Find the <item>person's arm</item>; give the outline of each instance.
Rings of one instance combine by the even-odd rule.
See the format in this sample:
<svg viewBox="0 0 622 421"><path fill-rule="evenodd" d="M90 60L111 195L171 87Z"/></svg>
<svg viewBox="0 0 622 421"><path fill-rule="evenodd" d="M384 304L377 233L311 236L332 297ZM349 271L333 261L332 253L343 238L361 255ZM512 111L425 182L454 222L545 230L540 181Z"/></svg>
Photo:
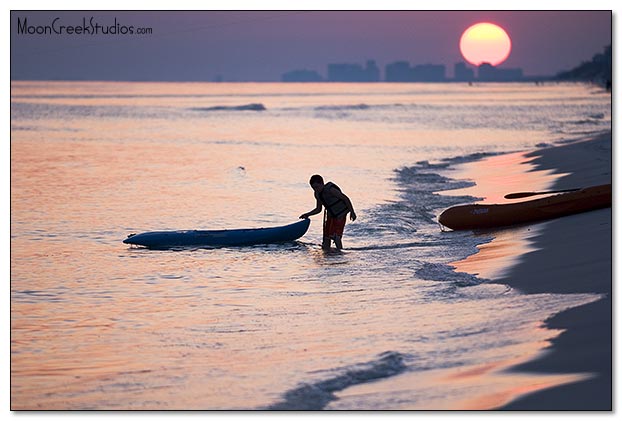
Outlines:
<svg viewBox="0 0 622 421"><path fill-rule="evenodd" d="M322 204L320 200L316 198L316 208L306 213L302 214L299 218L300 219L306 219L313 215L315 215L321 213L322 209Z"/></svg>
<svg viewBox="0 0 622 421"><path fill-rule="evenodd" d="M348 207L350 214L350 218L353 222L354 221L358 218L357 217L350 199L349 198L349 197L337 189L333 188L331 191L332 195L333 194L337 197L345 202Z"/></svg>

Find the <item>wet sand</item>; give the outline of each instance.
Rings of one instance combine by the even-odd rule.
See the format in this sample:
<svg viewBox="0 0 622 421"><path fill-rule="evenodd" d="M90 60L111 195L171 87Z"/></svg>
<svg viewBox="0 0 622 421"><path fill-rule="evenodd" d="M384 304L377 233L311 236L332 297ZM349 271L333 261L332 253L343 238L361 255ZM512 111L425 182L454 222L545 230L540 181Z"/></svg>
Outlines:
<svg viewBox="0 0 622 421"><path fill-rule="evenodd" d="M587 293L600 295L596 301L558 313L545 321L544 328L561 331L539 355L499 372L532 375L535 383L540 375L579 374L575 380L553 383L546 387L538 387L506 393L506 400L492 407L505 410L612 410L612 209L608 208L538 223L506 228L493 231L494 238L492 242L478 246L479 252L453 264L457 271L475 274L494 283L505 284L525 294L566 294ZM516 154L474 163L468 167L466 174L478 184L467 193L485 198L484 203L503 202L503 192L524 191L559 190L611 183L612 173L611 132L559 146L535 151L521 156L525 163L517 166L515 159L507 165L509 176L499 175L498 165ZM527 173L522 172L526 165L532 166Z"/></svg>
<svg viewBox="0 0 622 421"><path fill-rule="evenodd" d="M512 371L531 373L592 373L591 378L582 381L547 389L520 397L499 408L506 410L612 410L612 219L611 208L551 220L542 224L541 230L531 240L535 249L522 256L519 262L505 275L495 280L528 294L539 293L593 293L602 294L602 298L595 302L559 313L544 322L547 328L564 330L538 359L513 367ZM557 180L552 189L565 189L611 183L611 133L606 133L589 140L534 152L529 155L537 157L532 162L538 170L550 170L565 174Z"/></svg>
<svg viewBox="0 0 622 421"><path fill-rule="evenodd" d="M480 404L470 409L537 410L612 410L612 209L608 208L537 223L510 227L483 233L494 236L493 241L478 246L479 252L452 264L456 271L474 274L493 283L505 284L525 294L597 294L600 298L588 304L563 311L545 321L544 328L562 332L551 340L542 352L497 371L497 375L512 374L531 376L532 387L523 386L499 390L495 399L479 399ZM606 132L559 146L542 149L529 153L512 153L469 164L459 170L458 178L470 178L477 184L469 188L446 193L482 197L484 203L507 203L503 196L507 192L560 190L612 183L612 164L611 132ZM558 377L544 387L538 378L576 374L575 379ZM489 404L499 398L497 405Z"/></svg>

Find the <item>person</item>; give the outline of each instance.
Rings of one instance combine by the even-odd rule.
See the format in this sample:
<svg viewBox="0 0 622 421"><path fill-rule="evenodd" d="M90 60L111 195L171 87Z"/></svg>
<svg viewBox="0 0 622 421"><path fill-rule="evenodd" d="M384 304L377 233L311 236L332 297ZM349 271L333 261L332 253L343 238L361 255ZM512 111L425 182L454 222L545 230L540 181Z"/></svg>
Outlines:
<svg viewBox="0 0 622 421"><path fill-rule="evenodd" d="M319 214L324 206L325 211L324 215L323 236L322 248L326 250L330 249L331 240L335 242L335 246L339 250L343 249L342 238L348 212L349 212L351 221L355 221L357 217L350 199L341 190L336 184L329 182L325 184L322 176L316 174L311 177L309 183L314 191L314 195L316 199L316 205L315 209L301 215L299 219L306 219L313 215Z"/></svg>

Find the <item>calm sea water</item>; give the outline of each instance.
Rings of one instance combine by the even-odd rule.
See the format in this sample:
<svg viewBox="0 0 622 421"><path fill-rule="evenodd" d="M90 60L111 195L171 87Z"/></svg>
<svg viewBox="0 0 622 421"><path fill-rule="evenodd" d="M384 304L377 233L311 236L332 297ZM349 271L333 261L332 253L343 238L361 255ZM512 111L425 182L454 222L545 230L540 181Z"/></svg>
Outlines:
<svg viewBox="0 0 622 421"><path fill-rule="evenodd" d="M482 84L259 84L12 82L11 91L11 400L13 409L402 409L486 408L504 402L485 399L500 390L534 387L534 377L502 372L502 368L535 355L557 333L540 327L543 320L560 310L596 299L589 295L526 295L467 273L455 273L448 264L466 257L488 238L467 233L442 233L434 220L441 209L473 198L436 192L470 186L455 171L462 163L483 158L491 176L508 177L509 168L521 168L506 180L508 190L530 186L547 187L552 181L550 174L524 173L520 155L497 155L501 152L526 150L611 127L610 96L593 87L577 85ZM315 205L308 178L316 172L337 183L353 201L360 219L346 226L343 254L321 252L321 215L314 217L309 231L298 243L238 248L159 251L129 248L120 242L131 232L170 229L211 229L273 226L291 223ZM540 384L565 381L548 375Z"/></svg>

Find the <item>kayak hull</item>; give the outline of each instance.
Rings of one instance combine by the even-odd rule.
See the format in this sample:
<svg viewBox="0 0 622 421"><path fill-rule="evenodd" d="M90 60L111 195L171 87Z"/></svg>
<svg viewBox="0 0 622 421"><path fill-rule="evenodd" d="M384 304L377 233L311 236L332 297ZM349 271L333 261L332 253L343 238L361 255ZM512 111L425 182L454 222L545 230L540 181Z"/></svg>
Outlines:
<svg viewBox="0 0 622 421"><path fill-rule="evenodd" d="M147 232L130 236L122 241L126 244L143 246L149 248L200 247L247 246L261 244L283 243L293 241L303 236L309 228L310 220L306 219L289 225L276 227L251 229L219 230L194 230L172 231L161 231Z"/></svg>
<svg viewBox="0 0 622 421"><path fill-rule="evenodd" d="M611 184L586 188L573 192L565 193L538 199L516 203L500 204L476 204L456 206L445 210L439 217L439 222L443 225L454 230L477 229L486 229L545 220L598 209L610 207L612 201Z"/></svg>

